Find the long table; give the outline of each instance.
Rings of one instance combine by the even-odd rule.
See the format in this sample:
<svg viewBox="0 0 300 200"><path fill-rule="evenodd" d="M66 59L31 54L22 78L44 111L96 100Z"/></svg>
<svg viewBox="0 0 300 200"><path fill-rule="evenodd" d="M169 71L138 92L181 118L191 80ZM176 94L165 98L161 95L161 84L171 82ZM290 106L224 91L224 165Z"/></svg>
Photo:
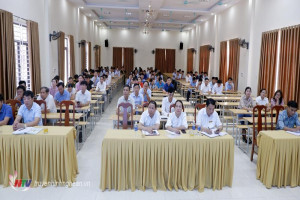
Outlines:
<svg viewBox="0 0 300 200"><path fill-rule="evenodd" d="M78 167L74 140L76 136L76 131L74 127L63 127L47 126L42 128L48 128L48 134L44 134L43 130L35 135L12 135L13 130L11 126L1 126L0 128L1 132L0 137L0 183L6 187L9 186L9 175L13 175L17 171L17 179L31 180L30 187L35 187L37 183L43 184L43 186L47 186L51 182L59 184L72 186L70 185L76 181L76 176L78 173Z"/></svg>
<svg viewBox="0 0 300 200"><path fill-rule="evenodd" d="M267 188L271 188L272 186L283 187L289 186L293 187L300 186L300 137L288 133L284 131L262 131L258 134L257 139L259 148L258 150L257 167L256 176Z"/></svg>
<svg viewBox="0 0 300 200"><path fill-rule="evenodd" d="M160 190L177 190L181 189L185 191L196 189L201 192L206 188L221 189L225 186L232 186L234 162L234 141L231 135L226 135L221 137L211 138L204 136L191 136L188 134L181 135L171 139L166 131L159 130L160 136L139 136L140 131L126 130L108 130L102 143L100 189L103 191L107 189L124 190L131 189L131 191L138 189L143 191L147 188L151 188L155 191Z"/></svg>

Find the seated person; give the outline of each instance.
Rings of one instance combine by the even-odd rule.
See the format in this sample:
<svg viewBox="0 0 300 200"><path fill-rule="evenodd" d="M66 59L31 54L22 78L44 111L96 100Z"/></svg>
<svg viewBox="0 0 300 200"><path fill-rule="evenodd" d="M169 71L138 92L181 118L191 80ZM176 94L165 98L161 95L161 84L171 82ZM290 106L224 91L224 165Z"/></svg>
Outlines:
<svg viewBox="0 0 300 200"><path fill-rule="evenodd" d="M78 81L75 86L76 91L77 93L80 89L80 84L84 79L83 75L79 75L78 77Z"/></svg>
<svg viewBox="0 0 300 200"><path fill-rule="evenodd" d="M168 93L167 92L170 87L174 88L174 85L172 83L172 79L173 78L169 77L168 76L167 81L164 85L163 90L164 93Z"/></svg>
<svg viewBox="0 0 300 200"><path fill-rule="evenodd" d="M22 85L21 85L17 87L17 97L16 95L15 100L19 100L21 103L22 104L24 104L23 97L26 90L26 88ZM20 106L22 105L18 105Z"/></svg>
<svg viewBox="0 0 300 200"><path fill-rule="evenodd" d="M68 84L71 84L73 88L74 86L75 88L74 80L73 82L73 77L69 77L68 80L68 82L66 86L66 88Z"/></svg>
<svg viewBox="0 0 300 200"><path fill-rule="evenodd" d="M204 94L210 94L211 92L211 88L209 84L209 80L210 79L206 78L205 79L204 85L203 83L201 87L201 92Z"/></svg>
<svg viewBox="0 0 300 200"><path fill-rule="evenodd" d="M135 105L135 109L137 108L141 108L143 106L144 100L143 95L139 93L140 89L140 85L137 83L135 83L133 89L133 93L130 94L130 96L134 101Z"/></svg>
<svg viewBox="0 0 300 200"><path fill-rule="evenodd" d="M81 88L76 94L75 100L77 104L77 106L82 107L84 107L90 105L91 99L91 94L87 89L88 85L86 81L82 81L80 84L80 88Z"/></svg>
<svg viewBox="0 0 300 200"><path fill-rule="evenodd" d="M70 95L68 91L64 89L64 83L61 82L57 84L58 90L59 91L55 94L54 99L57 106L62 102L60 101L70 100Z"/></svg>
<svg viewBox="0 0 300 200"><path fill-rule="evenodd" d="M233 81L231 77L229 77L227 82L225 84L225 91L234 91L234 85Z"/></svg>
<svg viewBox="0 0 300 200"><path fill-rule="evenodd" d="M70 100L74 100L75 98L76 93L76 89L71 85L73 84L68 83L67 86L67 91L69 92L70 96Z"/></svg>
<svg viewBox="0 0 300 200"><path fill-rule="evenodd" d="M156 83L156 88L159 90L163 90L165 84L164 83L162 78L160 77L159 77L157 82Z"/></svg>
<svg viewBox="0 0 300 200"><path fill-rule="evenodd" d="M144 87L140 89L139 93L140 91L140 94L144 95L143 96L144 102L149 102L151 98L152 93L150 89L149 90L149 85L148 81L145 81L144 83Z"/></svg>
<svg viewBox="0 0 300 200"><path fill-rule="evenodd" d="M92 83L93 81L94 86L96 86L100 80L98 76L98 72L96 71L94 71L94 75L91 79Z"/></svg>
<svg viewBox="0 0 300 200"><path fill-rule="evenodd" d="M213 88L216 84L218 80L218 77L212 77L212 81L209 83L211 88Z"/></svg>
<svg viewBox="0 0 300 200"><path fill-rule="evenodd" d="M156 90L157 88L155 83L155 79L150 79L149 84L150 84L149 88L151 89L149 90Z"/></svg>
<svg viewBox="0 0 300 200"><path fill-rule="evenodd" d="M130 87L127 85L126 84L123 88L123 96L122 96L118 99L117 106L116 114L118 115L118 107L120 103L128 103L132 104L133 110L132 112L131 109L129 106L127 109L127 114L129 118L131 112L134 113L135 113L135 104L134 99L131 98L129 94L130 94ZM123 107L120 107L119 114L121 116L123 116Z"/></svg>
<svg viewBox="0 0 300 200"><path fill-rule="evenodd" d="M201 94L201 87L203 83L202 77L201 79L200 77L197 81L196 86L196 90L199 90Z"/></svg>
<svg viewBox="0 0 300 200"><path fill-rule="evenodd" d="M251 112L253 109L254 105L253 100L251 96L251 93L252 91L250 87L246 87L245 90L244 95L241 97L238 108L241 109L248 110L246 111ZM245 143L247 143L246 132L246 131L244 128L242 131L242 138ZM249 117L253 116L252 115L248 114L238 114L238 118ZM251 138L249 138L249 144L252 144ZM241 124L244 125L244 121L241 121Z"/></svg>
<svg viewBox="0 0 300 200"><path fill-rule="evenodd" d="M90 75L86 75L85 78L85 80L87 84L87 90L90 91L93 87L93 83L94 85L93 81L90 80L91 76L90 78ZM81 85L80 86L81 88Z"/></svg>
<svg viewBox="0 0 300 200"><path fill-rule="evenodd" d="M10 105L4 104L4 98L2 94L0 94L0 126L5 125L12 125L14 121L13 116L12 109Z"/></svg>
<svg viewBox="0 0 300 200"><path fill-rule="evenodd" d="M191 83L190 81L190 83L189 88L187 94L187 101L189 101L190 96L194 88L195 90L196 86L197 80L194 76Z"/></svg>
<svg viewBox="0 0 300 200"><path fill-rule="evenodd" d="M58 82L56 78L53 78L51 82L51 85L49 93L54 97L55 95L58 91L57 84Z"/></svg>
<svg viewBox="0 0 300 200"><path fill-rule="evenodd" d="M282 130L295 132L299 132L300 130L300 122L298 116L297 110L298 106L297 102L293 101L289 101L287 105L287 106L286 110L280 112L280 115L279 113L276 129L278 130Z"/></svg>
<svg viewBox="0 0 300 200"><path fill-rule="evenodd" d="M175 112L173 112L170 114L169 115L166 125L165 124L167 130L174 132L178 134L180 133L180 130L186 130L188 127L186 116L186 113L181 111L183 111L183 104L181 100L177 100L175 103Z"/></svg>
<svg viewBox="0 0 300 200"><path fill-rule="evenodd" d="M271 107L276 106L274 105L279 105L284 106L284 102L283 95L281 90L277 90L274 95L274 96L271 100Z"/></svg>
<svg viewBox="0 0 300 200"><path fill-rule="evenodd" d="M130 85L129 86L131 85L133 81L132 76L132 74L130 74L128 79L126 81L126 85Z"/></svg>
<svg viewBox="0 0 300 200"><path fill-rule="evenodd" d="M168 90L168 96L163 98L162 101L162 115L167 116L169 116L170 110L170 106L173 104L175 104L176 100L177 99L173 98L174 94L174 90L171 86Z"/></svg>
<svg viewBox="0 0 300 200"><path fill-rule="evenodd" d="M217 80L217 83L213 86L212 91L213 94L217 94L220 95L224 93L222 93L223 91L223 87L222 80Z"/></svg>
<svg viewBox="0 0 300 200"><path fill-rule="evenodd" d="M106 91L106 82L104 81L104 77L102 76L101 75L100 80L97 84L96 91L103 93L107 92Z"/></svg>
<svg viewBox="0 0 300 200"><path fill-rule="evenodd" d="M256 104L259 105L263 105L268 107L269 105L268 98L266 97L267 93L266 88L265 90L264 88L260 90L260 97L259 95L256 99Z"/></svg>
<svg viewBox="0 0 300 200"><path fill-rule="evenodd" d="M201 131L209 134L213 134L211 129L217 128L216 129L215 133L217 134L222 131L223 127L219 117L216 111L214 111L216 102L212 99L210 98L206 100L206 108L202 108L198 113L197 117L196 124Z"/></svg>
<svg viewBox="0 0 300 200"><path fill-rule="evenodd" d="M148 109L143 112L140 119L138 127L139 130L143 130L148 132L151 133L152 133L153 130L158 130L160 125L160 115L158 111L157 110L157 105L155 101L150 101L148 107Z"/></svg>
<svg viewBox="0 0 300 200"><path fill-rule="evenodd" d="M57 113L57 110L53 96L49 93L49 88L47 87L41 87L40 91L40 95L37 98L37 100L42 100L46 101L47 111L47 113ZM45 106L43 103L41 106L41 112L44 113Z"/></svg>
<svg viewBox="0 0 300 200"><path fill-rule="evenodd" d="M41 112L41 108L38 104L34 102L34 95L32 91L27 90L24 94L24 104L19 108L17 116L13 124L13 130L16 130L22 128L37 126L43 126ZM20 123L20 122L22 118L24 123Z"/></svg>

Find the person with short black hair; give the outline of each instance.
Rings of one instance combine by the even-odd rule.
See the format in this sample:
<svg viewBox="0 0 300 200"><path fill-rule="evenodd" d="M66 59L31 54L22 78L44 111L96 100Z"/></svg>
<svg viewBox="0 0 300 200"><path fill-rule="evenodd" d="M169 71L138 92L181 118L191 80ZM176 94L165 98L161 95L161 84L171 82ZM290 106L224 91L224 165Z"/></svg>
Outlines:
<svg viewBox="0 0 300 200"><path fill-rule="evenodd" d="M105 91L106 93L106 82L104 81L104 77L102 76L101 75L100 80L97 85L96 90L96 91L106 94Z"/></svg>
<svg viewBox="0 0 300 200"><path fill-rule="evenodd" d="M13 116L12 109L10 105L4 104L4 98L2 94L0 94L0 126L5 125L12 125L14 121Z"/></svg>
<svg viewBox="0 0 300 200"><path fill-rule="evenodd" d="M233 79L230 77L229 77L227 82L225 84L225 91L234 91L234 86Z"/></svg>
<svg viewBox="0 0 300 200"><path fill-rule="evenodd" d="M161 111L162 115L167 116L169 116L170 110L170 106L173 104L175 104L176 100L174 97L174 90L173 88L169 88L167 92L167 97L164 97L162 100L162 109Z"/></svg>
<svg viewBox="0 0 300 200"><path fill-rule="evenodd" d="M126 85L123 88L123 96L121 96L118 100L117 105L116 114L118 114L118 108L119 104L124 103L128 103L132 104L133 110L132 112L131 109L129 106L127 109L127 114L129 118L130 114L134 114L135 112L135 103L134 98L133 100L131 96L130 98L130 86ZM121 116L123 116L123 107L120 107L119 114Z"/></svg>
<svg viewBox="0 0 300 200"><path fill-rule="evenodd" d="M95 70L93 74L95 75L91 78L92 83L93 81L94 86L98 86L97 85L100 80L99 75L98 77L98 72L96 71Z"/></svg>
<svg viewBox="0 0 300 200"><path fill-rule="evenodd" d="M64 84L65 83L61 82L57 84L58 90L59 91L55 94L54 98L56 105L59 105L61 101L68 100L70 100L70 95L68 91L64 89Z"/></svg>
<svg viewBox="0 0 300 200"><path fill-rule="evenodd" d="M276 129L278 130L282 130L295 132L299 132L300 130L300 123L297 112L298 106L297 102L293 101L289 101L287 105L287 108L283 111L281 111L278 117L278 119Z"/></svg>
<svg viewBox="0 0 300 200"><path fill-rule="evenodd" d="M167 81L164 85L163 90L164 93L168 93L167 92L170 87L174 88L174 85L172 83L172 79L173 78L169 77L168 76Z"/></svg>
<svg viewBox="0 0 300 200"><path fill-rule="evenodd" d="M140 89L140 94L142 94L144 99L144 102L149 102L151 98L152 93L150 89L149 88L149 82L147 81L144 82L144 87Z"/></svg>
<svg viewBox="0 0 300 200"><path fill-rule="evenodd" d="M72 84L68 83L66 87L67 87L67 91L69 92L70 96L70 100L74 100L75 99L76 91Z"/></svg>
<svg viewBox="0 0 300 200"><path fill-rule="evenodd" d="M201 93L204 94L210 94L212 89L209 84L209 79L207 78L205 78L205 80L204 84L201 85Z"/></svg>
<svg viewBox="0 0 300 200"><path fill-rule="evenodd" d="M212 81L209 83L211 88L212 88L217 84L218 78L219 77L212 77Z"/></svg>
<svg viewBox="0 0 300 200"><path fill-rule="evenodd" d="M47 87L41 87L40 92L40 94L37 98L37 100L44 100L46 103L47 109L47 113L56 113L57 111L57 110L53 96L50 94L49 93L49 88ZM43 103L41 106L41 112L44 113L45 106Z"/></svg>
<svg viewBox="0 0 300 200"><path fill-rule="evenodd" d="M84 82L84 76L83 75L79 75L78 77L78 81L75 86L76 91L77 93L80 89L80 84L83 80Z"/></svg>
<svg viewBox="0 0 300 200"><path fill-rule="evenodd" d="M135 104L135 108L141 108L143 106L144 100L143 96L140 92L139 94L140 86L138 83L135 83L133 87L133 91L130 95L130 97L134 100Z"/></svg>
<svg viewBox="0 0 300 200"><path fill-rule="evenodd" d="M17 94L15 98L15 100L18 100L22 103L20 104L24 104L24 99L23 101L25 90L26 92L26 88L22 85L21 85L17 87Z"/></svg>
<svg viewBox="0 0 300 200"><path fill-rule="evenodd" d="M87 84L87 90L90 91L93 87L93 83L94 85L93 81L90 80L91 76L90 78L90 75L86 75L85 78L85 80Z"/></svg>
<svg viewBox="0 0 300 200"><path fill-rule="evenodd" d="M216 111L214 111L216 102L212 99L210 98L206 100L206 107L201 109L198 113L197 118L196 124L199 128L200 126L200 130L209 134L212 134L214 129L214 133L218 134L219 133L222 131L223 127L219 117Z"/></svg>
<svg viewBox="0 0 300 200"><path fill-rule="evenodd" d="M75 85L73 79L73 77L69 77L68 80L66 87L69 85L67 84L71 84L73 88Z"/></svg>
<svg viewBox="0 0 300 200"><path fill-rule="evenodd" d="M37 126L41 126L43 125L42 121L41 108L38 104L34 102L34 95L32 91L28 90L24 93L24 104L19 108L17 116L13 124L13 130L16 130L22 128ZM20 123L20 122L22 118L24 123Z"/></svg>
<svg viewBox="0 0 300 200"><path fill-rule="evenodd" d="M20 85L18 86L23 85L26 89L26 81L22 80L20 80L18 84Z"/></svg>
<svg viewBox="0 0 300 200"><path fill-rule="evenodd" d="M146 132L152 133L153 130L158 130L160 125L160 115L158 111L157 110L157 105L155 101L150 101L148 107L148 109L143 112L140 119L139 124L138 126L139 130L148 131Z"/></svg>
<svg viewBox="0 0 300 200"><path fill-rule="evenodd" d="M174 132L178 134L180 133L180 130L184 130L188 128L187 120L186 118L186 114L187 113L183 112L183 103L181 100L177 100L175 103L175 111L169 114L169 116L167 120L167 122L165 126L167 130Z"/></svg>
<svg viewBox="0 0 300 200"><path fill-rule="evenodd" d="M77 106L82 107L84 107L90 105L91 99L91 93L87 90L88 84L86 81L82 81L80 84L80 88L81 88L76 94L75 100L77 104Z"/></svg>
<svg viewBox="0 0 300 200"><path fill-rule="evenodd" d="M162 78L160 77L159 76L157 83L156 81L156 86L158 90L163 90L165 83L164 83Z"/></svg>
<svg viewBox="0 0 300 200"><path fill-rule="evenodd" d="M223 94L223 87L222 80L217 80L216 85L215 83L212 89L212 94L216 94L221 95Z"/></svg>

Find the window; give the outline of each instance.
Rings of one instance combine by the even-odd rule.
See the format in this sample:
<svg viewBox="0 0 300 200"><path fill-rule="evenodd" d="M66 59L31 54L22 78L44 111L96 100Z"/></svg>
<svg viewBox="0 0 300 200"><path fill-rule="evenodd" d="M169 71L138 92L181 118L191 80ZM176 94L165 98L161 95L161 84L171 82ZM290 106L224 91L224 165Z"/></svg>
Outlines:
<svg viewBox="0 0 300 200"><path fill-rule="evenodd" d="M13 24L14 32L14 39L15 49L16 69L16 85L18 85L19 81L22 80L26 81L27 89L31 89L31 81L30 83L31 77L29 65L28 41L28 35L26 21L19 18L14 18L14 26Z"/></svg>
<svg viewBox="0 0 300 200"><path fill-rule="evenodd" d="M64 45L65 43L64 47L65 45L64 52L65 50L64 54L65 52L64 67L65 71L64 75L63 79L64 77L64 82L66 83L68 82L68 78L70 75L70 52L69 43L70 45L69 41L69 37L65 37L65 38L64 42L65 41Z"/></svg>
<svg viewBox="0 0 300 200"><path fill-rule="evenodd" d="M87 41L85 46L86 54L86 69L88 69L89 63L89 44Z"/></svg>

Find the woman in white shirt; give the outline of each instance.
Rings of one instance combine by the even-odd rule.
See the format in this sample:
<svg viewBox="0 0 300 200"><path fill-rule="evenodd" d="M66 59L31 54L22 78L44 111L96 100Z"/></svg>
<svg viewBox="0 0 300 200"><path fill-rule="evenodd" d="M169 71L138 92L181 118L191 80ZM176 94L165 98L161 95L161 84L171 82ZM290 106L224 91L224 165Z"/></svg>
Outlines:
<svg viewBox="0 0 300 200"><path fill-rule="evenodd" d="M186 113L181 111L183 110L183 103L181 100L177 100L175 103L175 112L170 113L166 124L166 129L170 131L174 132L178 134L180 133L180 130L184 130L188 128L187 120L186 117Z"/></svg>
<svg viewBox="0 0 300 200"><path fill-rule="evenodd" d="M148 109L142 113L138 126L139 130L143 130L148 132L151 133L152 133L153 130L158 130L160 125L160 115L158 111L157 110L157 105L155 101L150 101L148 107Z"/></svg>
<svg viewBox="0 0 300 200"><path fill-rule="evenodd" d="M259 95L256 99L256 104L259 105L263 105L268 107L269 103L267 96L266 98L267 93L266 88L265 90L264 88L260 90L260 97Z"/></svg>

